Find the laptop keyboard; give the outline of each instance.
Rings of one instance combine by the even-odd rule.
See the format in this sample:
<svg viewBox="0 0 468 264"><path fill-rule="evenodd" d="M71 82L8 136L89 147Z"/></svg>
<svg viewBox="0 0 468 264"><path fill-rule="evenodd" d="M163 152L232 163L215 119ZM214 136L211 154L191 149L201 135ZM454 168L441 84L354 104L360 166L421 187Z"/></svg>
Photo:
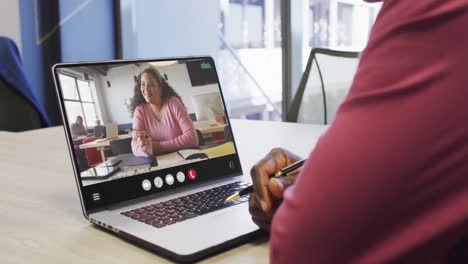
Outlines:
<svg viewBox="0 0 468 264"><path fill-rule="evenodd" d="M241 197L241 198L228 203L224 203L226 198L248 186L248 184L240 181L220 186L203 191L166 201L123 212L121 214L144 223L151 225L157 228L161 228L165 226L173 224L218 210L235 205L248 201L248 196Z"/></svg>

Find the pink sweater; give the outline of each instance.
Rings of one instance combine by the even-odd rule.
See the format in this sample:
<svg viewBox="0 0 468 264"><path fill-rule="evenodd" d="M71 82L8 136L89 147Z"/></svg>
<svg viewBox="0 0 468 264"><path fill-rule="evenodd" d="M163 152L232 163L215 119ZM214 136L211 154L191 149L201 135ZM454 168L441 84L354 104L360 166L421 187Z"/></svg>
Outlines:
<svg viewBox="0 0 468 264"><path fill-rule="evenodd" d="M374 25L368 45L362 55L356 76L348 96L337 112L335 119L310 156L294 185L286 191L284 200L273 219L271 235L271 263L445 263L450 258L451 250L463 237L468 236L468 1L442 0L399 1L386 0ZM468 250L468 244L464 244L465 255ZM468 260L460 260L456 263L468 263Z"/></svg>
<svg viewBox="0 0 468 264"><path fill-rule="evenodd" d="M191 148L197 148L199 143L197 134L193 124L185 108L177 97L171 97L164 103L162 108L163 114L160 122L158 121L150 109L150 105L146 103L138 106L135 110L133 118L133 129L140 131L145 130L149 135L153 141L160 141L161 152L168 152L180 149ZM136 140L136 134L135 132L131 143L134 156L147 156L141 149Z"/></svg>

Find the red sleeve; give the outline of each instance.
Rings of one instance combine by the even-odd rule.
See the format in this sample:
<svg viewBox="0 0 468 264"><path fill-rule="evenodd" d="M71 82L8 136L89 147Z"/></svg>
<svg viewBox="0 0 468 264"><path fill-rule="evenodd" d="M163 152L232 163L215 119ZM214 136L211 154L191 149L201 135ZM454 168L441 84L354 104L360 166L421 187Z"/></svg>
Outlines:
<svg viewBox="0 0 468 264"><path fill-rule="evenodd" d="M410 256L414 259L413 263L425 263L424 259L441 262L454 242L468 235L466 204L468 200L468 150L465 146L468 139L467 117L468 110L466 106L468 75L465 71L468 67L468 34L459 34L468 24L468 3L461 1L423 1L417 3L390 0L385 2L364 52L350 92L338 111L332 124L309 157L294 186L286 191L284 201L274 216L271 233L271 262L276 263L379 263L396 262Z"/></svg>

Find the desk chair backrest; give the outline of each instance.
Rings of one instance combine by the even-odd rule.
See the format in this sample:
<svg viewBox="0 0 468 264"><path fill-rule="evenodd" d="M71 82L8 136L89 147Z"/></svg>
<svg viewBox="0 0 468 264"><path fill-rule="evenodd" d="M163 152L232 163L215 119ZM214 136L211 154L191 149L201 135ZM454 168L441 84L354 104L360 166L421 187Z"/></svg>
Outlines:
<svg viewBox="0 0 468 264"><path fill-rule="evenodd" d="M132 123L125 123L123 124L118 124L118 131L119 135L124 134L125 134L129 133L132 129Z"/></svg>
<svg viewBox="0 0 468 264"><path fill-rule="evenodd" d="M16 44L9 38L0 36L0 130L12 131L14 132L51 126L44 110L35 97L30 84L27 80Z"/></svg>
<svg viewBox="0 0 468 264"><path fill-rule="evenodd" d="M287 115L286 120L290 122L325 124L331 123L338 108L346 96L351 85L359 62L358 58L359 54L358 52L339 51L319 48L316 48L311 50L307 65L299 86Z"/></svg>
<svg viewBox="0 0 468 264"><path fill-rule="evenodd" d="M111 151L113 156L121 154L132 153L131 143L132 139L133 138L128 138L124 139L117 139L110 141L110 145Z"/></svg>
<svg viewBox="0 0 468 264"><path fill-rule="evenodd" d="M100 138L105 138L106 136L106 130L104 126L100 125L93 127L93 133L91 133L95 136L93 137Z"/></svg>
<svg viewBox="0 0 468 264"><path fill-rule="evenodd" d="M36 110L29 102L9 85L4 81L0 77L0 130L8 131L13 132L18 132L28 130L41 128L40 116Z"/></svg>
<svg viewBox="0 0 468 264"><path fill-rule="evenodd" d="M225 127L224 130L224 136L226 141L233 141L233 137L232 135L230 126L229 125Z"/></svg>
<svg viewBox="0 0 468 264"><path fill-rule="evenodd" d="M96 148L85 148L86 159L87 159L89 167L94 167L98 165L103 162L101 155L98 149ZM95 141L98 138L94 137L91 137L83 139L83 144L84 144Z"/></svg>
<svg viewBox="0 0 468 264"><path fill-rule="evenodd" d="M203 135L201 131L197 129L196 130L199 143L199 146L201 146L205 145L205 140Z"/></svg>
<svg viewBox="0 0 468 264"><path fill-rule="evenodd" d="M73 140L73 143L74 151L76 155L78 163L79 169L81 171L83 171L90 168L89 167L86 157L85 150L78 147L82 144L83 144L83 139L75 139L77 140Z"/></svg>

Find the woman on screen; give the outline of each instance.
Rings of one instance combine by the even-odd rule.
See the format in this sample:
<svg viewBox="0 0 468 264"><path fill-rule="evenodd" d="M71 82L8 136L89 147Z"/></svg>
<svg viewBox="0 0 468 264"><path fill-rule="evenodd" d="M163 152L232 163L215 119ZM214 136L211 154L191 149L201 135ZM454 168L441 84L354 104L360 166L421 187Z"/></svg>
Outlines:
<svg viewBox="0 0 468 264"><path fill-rule="evenodd" d="M147 67L135 80L134 94L131 104L131 109L133 116L133 126L134 132L131 144L134 156L149 156L181 149L192 148L198 147L198 139L196 131L185 107L182 102L180 97L161 75L158 70L153 67Z"/></svg>

